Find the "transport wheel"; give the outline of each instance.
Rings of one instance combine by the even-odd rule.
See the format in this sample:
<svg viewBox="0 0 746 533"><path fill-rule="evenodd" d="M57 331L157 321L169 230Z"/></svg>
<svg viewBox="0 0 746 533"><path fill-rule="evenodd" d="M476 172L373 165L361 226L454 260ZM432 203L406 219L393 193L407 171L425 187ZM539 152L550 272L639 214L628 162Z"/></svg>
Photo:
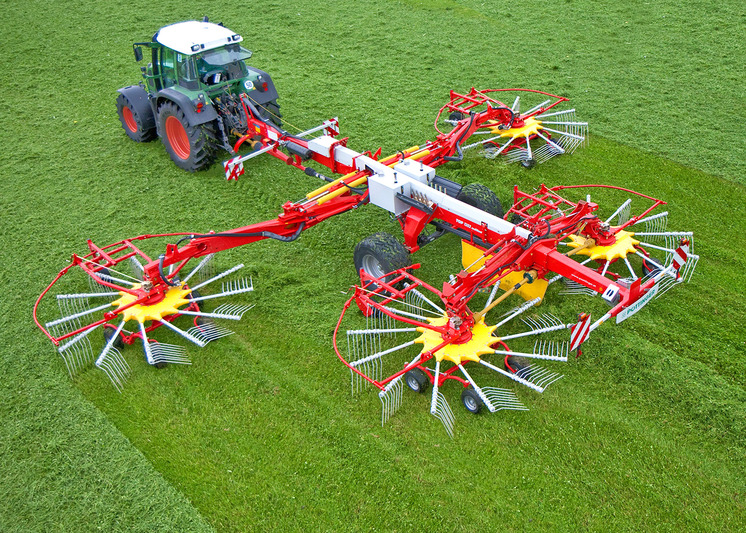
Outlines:
<svg viewBox="0 0 746 533"><path fill-rule="evenodd" d="M420 393L424 393L426 390L430 382L426 373L417 367L404 374L405 381L408 387L415 392Z"/></svg>
<svg viewBox="0 0 746 533"><path fill-rule="evenodd" d="M362 269L368 274L374 277L379 278L392 271L411 265L410 252L392 235L384 232L380 232L367 237L355 247L353 259L357 273Z"/></svg>
<svg viewBox="0 0 746 533"><path fill-rule="evenodd" d="M503 219L504 213L503 208L500 201L494 192L482 184L476 183L472 183L464 186L458 194L457 199L467 204L498 217Z"/></svg>
<svg viewBox="0 0 746 533"><path fill-rule="evenodd" d="M213 122L192 126L188 122L185 115L179 106L171 102L166 102L159 107L158 114L158 122L161 139L169 155L176 165L185 170L192 172L204 169L210 166L214 160L216 151L216 135Z"/></svg>
<svg viewBox="0 0 746 533"><path fill-rule="evenodd" d="M465 388L461 395L461 400L465 408L470 412L474 414L478 414L481 410L483 403L476 391L470 388Z"/></svg>
<svg viewBox="0 0 746 533"><path fill-rule="evenodd" d="M147 95L144 90L145 98L141 100L130 99L129 97L121 93L117 96L117 109L119 118L123 128L128 137L136 142L147 142L153 140L156 136L155 121L151 107L147 100Z"/></svg>

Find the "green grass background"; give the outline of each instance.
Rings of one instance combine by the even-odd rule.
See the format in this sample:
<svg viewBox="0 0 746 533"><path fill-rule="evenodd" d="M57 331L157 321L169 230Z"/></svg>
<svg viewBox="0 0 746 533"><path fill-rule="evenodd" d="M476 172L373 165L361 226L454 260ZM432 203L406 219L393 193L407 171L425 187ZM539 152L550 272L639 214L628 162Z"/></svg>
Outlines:
<svg viewBox="0 0 746 533"><path fill-rule="evenodd" d="M11 2L4 4L0 150L2 233L0 319L0 531L387 530L744 530L745 355L743 286L746 215L744 186L744 6L739 2L505 2L257 2L241 5L187 2ZM331 333L354 277L350 257L356 241L378 230L396 231L385 212L370 207L332 219L289 245L267 242L222 254L222 266L245 262L259 289L249 299L257 304L229 337L202 350L191 349L192 367L147 368L135 348L125 352L134 372L124 394L118 395L99 371L88 371L72 383L62 362L31 320L31 306L42 289L89 238L101 244L148 232L221 230L274 217L280 204L319 185L270 158L254 160L239 183L226 184L219 166L193 176L175 168L158 142L135 146L122 133L114 108L115 89L138 81L130 43L148 39L159 26L205 14L242 34L255 54L253 63L274 75L287 121L305 128L337 114L353 149L393 151L433 137L432 119L451 88L524 86L567 95L593 131L589 148L529 171L471 157L442 171L453 180L485 183L507 200L513 185L605 183L628 187L669 200L670 227L695 231L701 261L692 283L668 294L619 327L604 325L590 341L582 358L563 367L566 377L542 395L516 391L532 411L472 417L459 408L453 441L427 412L427 399L406 394L401 411L382 429L376 394L349 395L349 377L331 350ZM419 253L424 278L437 284L457 268L458 240L446 238ZM565 300L564 311L584 308L581 300ZM453 407L459 407L454 389L444 391Z"/></svg>

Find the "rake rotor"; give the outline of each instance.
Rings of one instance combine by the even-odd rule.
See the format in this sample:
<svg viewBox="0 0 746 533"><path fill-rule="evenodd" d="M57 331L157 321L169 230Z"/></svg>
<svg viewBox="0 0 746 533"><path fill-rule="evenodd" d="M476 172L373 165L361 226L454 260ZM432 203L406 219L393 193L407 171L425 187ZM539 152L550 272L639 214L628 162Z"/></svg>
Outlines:
<svg viewBox="0 0 746 533"><path fill-rule="evenodd" d="M436 120L436 130L440 118L455 127L471 121L472 114L484 109L495 109L499 111L494 118L480 123L472 135L482 138L461 147L462 151L482 147L484 156L491 159L501 157L507 163L519 162L525 167L529 168L562 154L570 154L587 143L588 123L579 121L576 116L575 109L558 110L557 106L568 101L566 98L539 91L524 89L493 89L479 90L472 88L470 92L462 95L451 90L451 99L440 111ZM511 104L504 103L498 98L513 97Z"/></svg>
<svg viewBox="0 0 746 533"><path fill-rule="evenodd" d="M132 242L155 237L143 236L101 248L89 241L90 253L84 256L73 256L72 262L60 273L39 298L34 310L35 320L44 296L54 291L59 316L40 326L56 345L71 378L92 365L103 371L117 390L121 391L132 369L121 352L125 345L139 343L147 364L160 368L168 364L192 364L184 346L159 342L152 337L154 331L162 327L200 347L234 332L213 320L239 320L253 306L226 303L209 312L203 307L205 301L254 291L250 279L241 278L223 282L221 292L203 295L198 291L239 270L243 264L217 274L212 264L213 254L206 255L181 280L172 264L162 276L169 283L154 284L147 276L148 268L141 262L154 263ZM45 315L53 313L46 297L42 306ZM84 286L87 280L89 292L73 292L74 288ZM95 347L102 336L104 344L96 356ZM191 321L193 325L185 329L175 323ZM185 262L178 266L178 272L185 266ZM199 283L188 284L193 279Z"/></svg>

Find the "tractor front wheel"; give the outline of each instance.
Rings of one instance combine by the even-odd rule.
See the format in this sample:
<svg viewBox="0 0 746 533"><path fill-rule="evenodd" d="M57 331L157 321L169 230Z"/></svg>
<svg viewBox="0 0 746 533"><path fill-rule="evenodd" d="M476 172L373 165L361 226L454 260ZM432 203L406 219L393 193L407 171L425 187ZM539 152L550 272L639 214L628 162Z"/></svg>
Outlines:
<svg viewBox="0 0 746 533"><path fill-rule="evenodd" d="M158 129L163 143L169 155L176 165L185 170L192 172L204 169L210 166L214 160L216 151L216 135L214 125L209 123L192 126L179 106L172 102L167 102L158 107Z"/></svg>
<svg viewBox="0 0 746 533"><path fill-rule="evenodd" d="M128 98L125 94L120 93L117 98L117 107L119 119L125 132L129 138L136 142L147 142L153 140L156 136L155 122L152 110L146 98L142 100Z"/></svg>

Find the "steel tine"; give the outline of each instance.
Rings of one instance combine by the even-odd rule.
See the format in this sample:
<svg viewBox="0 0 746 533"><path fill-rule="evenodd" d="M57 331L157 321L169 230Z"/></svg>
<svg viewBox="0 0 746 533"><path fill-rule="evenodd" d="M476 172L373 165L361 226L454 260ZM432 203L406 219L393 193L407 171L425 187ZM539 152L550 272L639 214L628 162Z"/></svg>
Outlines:
<svg viewBox="0 0 746 533"><path fill-rule="evenodd" d="M125 381L130 372L130 368L121 354L113 345L106 353L102 355L96 363L96 367L103 371L111 381L117 392L122 393Z"/></svg>
<svg viewBox="0 0 746 533"><path fill-rule="evenodd" d="M135 276L140 278L141 280L144 273L144 267L134 255L129 258L130 265Z"/></svg>
<svg viewBox="0 0 746 533"><path fill-rule="evenodd" d="M482 390L495 407L495 411L504 410L513 410L528 411L528 408L523 405L518 399L514 392L510 390L493 387L484 387Z"/></svg>
<svg viewBox="0 0 746 533"><path fill-rule="evenodd" d="M402 376L399 376L391 381L387 387L379 393L379 397L382 403L382 427L387 422L392 415L400 408L403 389L402 380Z"/></svg>
<svg viewBox="0 0 746 533"><path fill-rule="evenodd" d="M197 290L213 282L223 278L244 267L243 263L238 265L212 277L193 287L190 288L193 290Z"/></svg>
<svg viewBox="0 0 746 533"><path fill-rule="evenodd" d="M230 304L224 304L217 308L212 312L196 312L184 310L180 310L180 314L194 316L218 319L240 320L245 312L246 312L255 306L253 305L237 306Z"/></svg>
<svg viewBox="0 0 746 533"><path fill-rule="evenodd" d="M385 350L379 351L365 357L356 361L350 363L351 366L356 366L382 357L389 354L400 350L406 348L415 344L415 340L412 340Z"/></svg>
<svg viewBox="0 0 746 533"><path fill-rule="evenodd" d="M151 349L154 361L158 363L184 364L191 365L192 363L186 353L186 349L182 346L163 343L151 343Z"/></svg>
<svg viewBox="0 0 746 533"><path fill-rule="evenodd" d="M512 380L517 382L540 393L544 391L545 388L538 385L516 373L516 374L511 373L493 365L484 360L479 359L480 364L507 377Z"/></svg>
<svg viewBox="0 0 746 533"><path fill-rule="evenodd" d="M242 277L241 279L227 284L228 289L220 293L192 298L190 299L197 302L226 296L230 296L243 293L250 292L254 290L252 281ZM226 284L223 284L223 289L225 289Z"/></svg>
<svg viewBox="0 0 746 533"><path fill-rule="evenodd" d="M102 311L111 307L111 304L107 303L106 304L64 317L48 323L46 325L47 328L57 325L72 321L97 312Z"/></svg>
<svg viewBox="0 0 746 533"><path fill-rule="evenodd" d="M452 411L446 399L439 391L438 385L440 372L440 361L437 361L436 364L431 402L430 413L441 421L450 437L453 438L453 427L455 419Z"/></svg>
<svg viewBox="0 0 746 533"><path fill-rule="evenodd" d="M203 269L206 265L212 261L214 254L209 254L202 259L188 275L184 278L183 283L188 282L192 277Z"/></svg>
<svg viewBox="0 0 746 533"><path fill-rule="evenodd" d="M194 343L203 346L211 341L228 336L234 333L233 331L222 326L210 323L195 326L184 332L190 336L189 340L193 338L198 341Z"/></svg>
<svg viewBox="0 0 746 533"><path fill-rule="evenodd" d="M445 311L416 289L411 289L408 293L412 294L418 299L430 305L433 309L441 314L445 314Z"/></svg>

